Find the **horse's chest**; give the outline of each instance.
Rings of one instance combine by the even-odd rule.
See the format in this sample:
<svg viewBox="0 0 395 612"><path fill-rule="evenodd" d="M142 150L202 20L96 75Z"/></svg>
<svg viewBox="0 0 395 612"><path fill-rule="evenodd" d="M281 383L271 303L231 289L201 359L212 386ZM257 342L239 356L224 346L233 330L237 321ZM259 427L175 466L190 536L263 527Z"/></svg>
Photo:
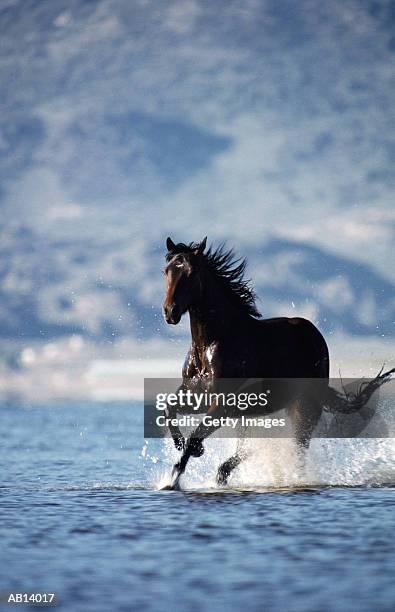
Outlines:
<svg viewBox="0 0 395 612"><path fill-rule="evenodd" d="M213 378L218 377L219 373L219 367L217 351L215 346L211 345L204 349L200 351L196 351L196 368L198 376L202 378L209 379Z"/></svg>

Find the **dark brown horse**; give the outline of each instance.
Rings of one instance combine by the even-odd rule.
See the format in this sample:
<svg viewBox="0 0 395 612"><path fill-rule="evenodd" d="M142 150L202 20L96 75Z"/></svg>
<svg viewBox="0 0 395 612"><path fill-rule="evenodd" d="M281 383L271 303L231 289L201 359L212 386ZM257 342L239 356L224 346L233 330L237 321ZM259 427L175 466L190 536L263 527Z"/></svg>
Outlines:
<svg viewBox="0 0 395 612"><path fill-rule="evenodd" d="M235 260L233 252L225 250L222 245L214 251L211 247L206 251L206 238L199 244L176 244L168 237L165 274L167 285L163 310L166 323L177 325L184 313L189 312L192 342L184 364L182 375L184 388L197 388L203 382L205 389L215 390L219 379L248 378L321 379L323 385L328 387L329 367L329 357L327 345L321 333L310 321L302 318L280 318L261 319L255 305L255 296L248 281L244 279L245 260ZM173 482L169 488L176 488L191 456L201 456L204 451L202 441L218 428L200 424L186 442L178 427L170 426L170 432L177 449L183 451L181 459L173 468ZM321 416L323 404L313 401L294 402L289 409L289 415L294 426L297 443L302 448L308 448L313 430ZM218 483L226 483L228 476L244 457L237 453L219 467L217 478ZM207 411L212 416L221 416L224 409L215 404ZM180 408L167 406L166 415L172 417L181 412Z"/></svg>

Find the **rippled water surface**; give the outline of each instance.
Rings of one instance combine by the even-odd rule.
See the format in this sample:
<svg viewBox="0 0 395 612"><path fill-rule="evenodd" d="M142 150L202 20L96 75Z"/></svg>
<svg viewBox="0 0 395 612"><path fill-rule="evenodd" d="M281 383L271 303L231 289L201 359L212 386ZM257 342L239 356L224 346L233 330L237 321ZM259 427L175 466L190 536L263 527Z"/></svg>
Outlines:
<svg viewBox="0 0 395 612"><path fill-rule="evenodd" d="M162 492L157 489L168 477L175 454L161 441L144 442L140 404L73 404L29 408L6 405L1 407L2 478L0 491L1 541L0 591L3 596L11 591L57 592L60 609L96 611L141 610L253 610L300 611L351 610L366 611L395 609L394 550L395 504L395 459L394 440L314 441L302 475L295 469L293 452L287 440L258 447L259 461L246 464L231 481L231 489L214 489L215 467L231 450L232 441L210 441L203 459L193 459L182 492Z"/></svg>

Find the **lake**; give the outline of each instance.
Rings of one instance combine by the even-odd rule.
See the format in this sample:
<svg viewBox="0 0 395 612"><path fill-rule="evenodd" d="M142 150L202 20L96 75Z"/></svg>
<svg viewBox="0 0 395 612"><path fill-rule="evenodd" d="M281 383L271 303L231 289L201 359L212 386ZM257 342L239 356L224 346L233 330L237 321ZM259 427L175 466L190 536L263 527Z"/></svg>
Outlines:
<svg viewBox="0 0 395 612"><path fill-rule="evenodd" d="M11 592L56 592L59 609L76 611L183 610L187 611L224 610L315 612L328 610L391 611L395 608L394 550L395 506L395 440L313 440L304 468L296 465L292 440L255 440L257 454L233 475L228 488L216 489L214 478L219 462L232 452L233 440L209 440L204 457L192 460L179 493L157 490L167 482L177 453L163 440L144 440L142 403L125 403L67 403L32 407L7 405L0 406L2 465L0 496L1 540L0 594L3 599Z"/></svg>

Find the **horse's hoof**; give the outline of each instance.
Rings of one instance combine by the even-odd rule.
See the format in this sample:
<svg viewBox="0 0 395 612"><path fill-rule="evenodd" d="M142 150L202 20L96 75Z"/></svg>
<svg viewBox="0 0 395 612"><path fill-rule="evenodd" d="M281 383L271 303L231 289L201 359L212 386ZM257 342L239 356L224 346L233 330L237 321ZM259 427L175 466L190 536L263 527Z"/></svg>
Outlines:
<svg viewBox="0 0 395 612"><path fill-rule="evenodd" d="M174 484L167 485L161 488L160 491L181 491L181 488L178 482L177 482L173 485Z"/></svg>
<svg viewBox="0 0 395 612"><path fill-rule="evenodd" d="M219 468L216 479L217 485L222 486L228 485L227 484L229 474L224 471L220 469Z"/></svg>

